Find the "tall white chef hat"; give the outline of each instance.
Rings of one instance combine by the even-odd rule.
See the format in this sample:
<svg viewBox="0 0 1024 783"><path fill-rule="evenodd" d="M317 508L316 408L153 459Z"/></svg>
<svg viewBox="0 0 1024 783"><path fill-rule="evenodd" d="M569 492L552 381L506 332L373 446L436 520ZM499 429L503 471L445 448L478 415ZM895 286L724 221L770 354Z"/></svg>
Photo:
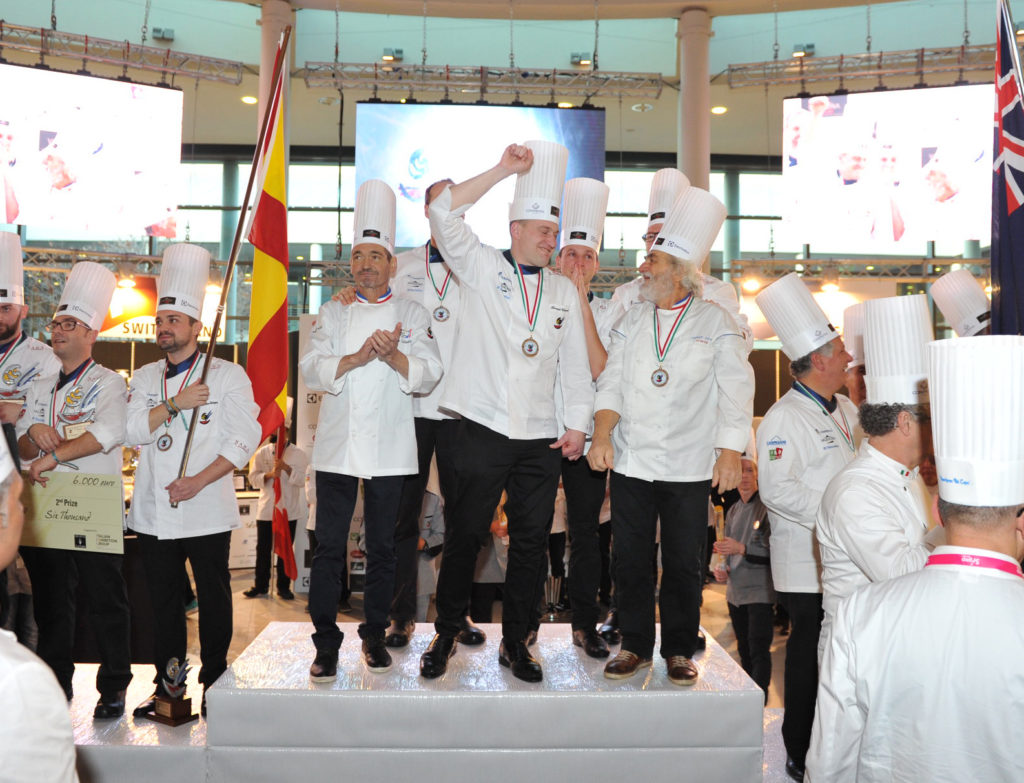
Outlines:
<svg viewBox="0 0 1024 783"><path fill-rule="evenodd" d="M600 249L610 189L605 183L589 178L574 178L565 183L564 206L562 217L560 247L571 245L583 245L596 251Z"/></svg>
<svg viewBox="0 0 1024 783"><path fill-rule="evenodd" d="M396 222L396 198L393 190L387 183L378 179L371 179L362 183L357 192L354 216L354 234L352 242L353 248L361 244L374 244L385 248L389 254L393 254L394 249Z"/></svg>
<svg viewBox="0 0 1024 783"><path fill-rule="evenodd" d="M845 309L843 313L843 340L847 351L851 354L852 358L847 367L848 370L865 363L864 348L864 303L857 303Z"/></svg>
<svg viewBox="0 0 1024 783"><path fill-rule="evenodd" d="M116 287L116 277L113 272L97 263L84 261L74 264L69 275L56 310L53 316L70 315L85 323L90 329L99 329L108 313L112 297Z"/></svg>
<svg viewBox="0 0 1024 783"><path fill-rule="evenodd" d="M568 160L568 149L559 143L541 140L531 140L523 144L533 151L534 160L529 170L517 176L513 200L509 212L509 220L543 220L555 223L559 222L560 208Z"/></svg>
<svg viewBox="0 0 1024 783"><path fill-rule="evenodd" d="M890 297L866 301L864 308L864 355L866 362L866 382L867 402L873 404L924 404L929 401L927 344L934 340L926 294L913 295Z"/></svg>
<svg viewBox="0 0 1024 783"><path fill-rule="evenodd" d="M999 335L935 341L928 345L932 424L940 497L949 502L971 506L1010 506L1024 503L1024 393L1024 337Z"/></svg>
<svg viewBox="0 0 1024 783"><path fill-rule="evenodd" d="M962 337L973 336L989 326L991 318L991 305L989 299L982 288L967 269L958 269L945 274L931 285L931 294L936 304L958 336Z"/></svg>
<svg viewBox="0 0 1024 783"><path fill-rule="evenodd" d="M795 361L834 339L839 335L815 300L801 278L795 273L789 273L765 288L755 298L756 303L782 343L782 349L791 360Z"/></svg>
<svg viewBox="0 0 1024 783"><path fill-rule="evenodd" d="M664 222L668 213L682 192L690 187L690 181L683 172L673 168L665 168L657 171L654 176L650 190L648 211L649 219L648 227Z"/></svg>
<svg viewBox="0 0 1024 783"><path fill-rule="evenodd" d="M23 258L20 238L17 233L7 232L0 232L0 303L24 305L23 272Z"/></svg>
<svg viewBox="0 0 1024 783"><path fill-rule="evenodd" d="M197 320L201 318L203 303L208 282L211 254L205 249L196 245L185 243L177 243L168 246L163 253L161 272L158 282L157 311L168 310L182 313Z"/></svg>
<svg viewBox="0 0 1024 783"><path fill-rule="evenodd" d="M726 217L726 207L714 196L701 188L689 187L683 190L665 217L665 221L652 246L652 250L660 250L673 256L701 264L708 253Z"/></svg>

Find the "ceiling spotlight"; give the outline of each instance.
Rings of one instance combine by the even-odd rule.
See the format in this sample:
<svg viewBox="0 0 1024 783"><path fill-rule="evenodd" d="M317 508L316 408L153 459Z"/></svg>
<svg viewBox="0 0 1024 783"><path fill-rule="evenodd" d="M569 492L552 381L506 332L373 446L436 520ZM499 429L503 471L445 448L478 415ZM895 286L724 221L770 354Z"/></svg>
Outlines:
<svg viewBox="0 0 1024 783"><path fill-rule="evenodd" d="M385 62L399 62L403 60L404 52L402 48L384 48L382 56L382 60Z"/></svg>
<svg viewBox="0 0 1024 783"><path fill-rule="evenodd" d="M573 108L574 104L570 102L563 101L557 103L557 107L561 109L566 109Z"/></svg>
<svg viewBox="0 0 1024 783"><path fill-rule="evenodd" d="M822 270L821 279L821 290L825 292L834 292L840 289L838 269L834 266L829 265Z"/></svg>
<svg viewBox="0 0 1024 783"><path fill-rule="evenodd" d="M258 98L254 96L246 95L241 98L241 101L245 104L250 105L254 105L258 103Z"/></svg>
<svg viewBox="0 0 1024 783"><path fill-rule="evenodd" d="M1024 22L1015 22L1015 33L1016 37L1021 38L1019 37L1024 37Z"/></svg>
<svg viewBox="0 0 1024 783"><path fill-rule="evenodd" d="M725 106L720 105L716 106L712 106L710 110L712 114L717 115L724 115L729 109Z"/></svg>
<svg viewBox="0 0 1024 783"><path fill-rule="evenodd" d="M590 66L592 63L592 58L590 52L573 52L570 56L570 61L572 65L583 66Z"/></svg>
<svg viewBox="0 0 1024 783"><path fill-rule="evenodd" d="M641 113L645 113L653 110L655 105L645 102L641 102L643 103L638 103L631 106L631 110L635 112Z"/></svg>
<svg viewBox="0 0 1024 783"><path fill-rule="evenodd" d="M752 293L756 293L761 287L761 281L755 277L745 277L742 283L742 287L745 292Z"/></svg>
<svg viewBox="0 0 1024 783"><path fill-rule="evenodd" d="M119 288L134 288L136 284L133 278L128 277L120 279L117 284Z"/></svg>
<svg viewBox="0 0 1024 783"><path fill-rule="evenodd" d="M815 45L811 42L806 44L800 44L794 45L792 57L797 58L810 57L815 54Z"/></svg>

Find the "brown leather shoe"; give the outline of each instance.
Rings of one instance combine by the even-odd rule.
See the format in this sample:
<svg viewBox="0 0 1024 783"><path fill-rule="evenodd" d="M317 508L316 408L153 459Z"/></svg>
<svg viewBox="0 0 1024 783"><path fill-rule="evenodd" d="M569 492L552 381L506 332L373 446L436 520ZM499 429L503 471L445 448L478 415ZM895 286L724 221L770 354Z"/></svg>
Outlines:
<svg viewBox="0 0 1024 783"><path fill-rule="evenodd" d="M604 676L609 679L625 679L631 677L641 668L652 666L652 657L641 657L627 650L621 650L612 660L607 663L604 669Z"/></svg>
<svg viewBox="0 0 1024 783"><path fill-rule="evenodd" d="M669 680L676 685L685 686L693 685L697 681L699 672L696 666L691 659L678 654L677 656L670 656L667 660L667 670Z"/></svg>

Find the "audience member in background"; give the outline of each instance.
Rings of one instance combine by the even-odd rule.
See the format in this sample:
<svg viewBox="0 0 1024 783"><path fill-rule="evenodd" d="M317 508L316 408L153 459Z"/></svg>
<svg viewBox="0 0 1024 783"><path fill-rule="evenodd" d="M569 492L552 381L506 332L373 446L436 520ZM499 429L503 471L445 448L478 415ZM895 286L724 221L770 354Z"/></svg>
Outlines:
<svg viewBox="0 0 1024 783"><path fill-rule="evenodd" d="M475 622L488 623L493 622L493 603L500 597L504 583L508 559L508 521L504 510L507 494L502 492L501 502L495 511L488 535L478 555L471 595L470 608L470 617Z"/></svg>

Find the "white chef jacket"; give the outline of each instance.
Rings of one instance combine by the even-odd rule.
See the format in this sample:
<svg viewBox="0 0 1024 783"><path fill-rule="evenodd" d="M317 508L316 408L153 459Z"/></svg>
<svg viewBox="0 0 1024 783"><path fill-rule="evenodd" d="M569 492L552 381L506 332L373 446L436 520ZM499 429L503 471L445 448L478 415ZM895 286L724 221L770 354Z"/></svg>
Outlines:
<svg viewBox="0 0 1024 783"><path fill-rule="evenodd" d="M748 354L753 349L753 333L746 315L741 312L737 294L732 285L710 275L702 274L704 286L702 299L719 305L734 319L743 336ZM620 303L627 310L638 302L642 301L639 291L644 279L641 276L629 282L617 287L613 293L612 300Z"/></svg>
<svg viewBox="0 0 1024 783"><path fill-rule="evenodd" d="M393 296L381 303L357 302L347 305L332 301L323 305L311 333L309 345L299 364L304 379L310 389L325 392L321 405L311 461L316 470L363 478L414 474L418 471L412 392L430 392L444 372L436 343L430 332L431 317L423 307L411 301ZM335 379L339 361L343 356L356 353L375 330L393 330L397 323L403 324L398 348L408 359L408 379L377 358Z"/></svg>
<svg viewBox="0 0 1024 783"><path fill-rule="evenodd" d="M839 601L865 584L885 580L923 568L930 550L922 543L928 528L928 514L923 485L915 470L909 471L901 464L883 454L865 441L860 445L858 456L841 470L829 483L818 510L816 531L822 564L823 601L826 627L831 621Z"/></svg>
<svg viewBox="0 0 1024 783"><path fill-rule="evenodd" d="M555 408L555 384L559 382L564 400L570 401L564 412L564 427L586 433L592 432L593 390L577 289L569 280L545 268L536 273L543 276L543 289L534 332L530 333L515 269L500 251L482 244L460 217L470 205L452 211L449 187L430 204L431 233L462 286L460 324L441 406L512 439L556 438L562 434ZM530 336L539 344L539 353L533 357L524 355L521 345ZM536 295L537 275L524 275L531 306Z"/></svg>
<svg viewBox="0 0 1024 783"><path fill-rule="evenodd" d="M3 761L2 779L11 783L77 783L76 754L71 721L65 696L50 668L33 653L19 643L12 633L0 629L0 715L0 757Z"/></svg>
<svg viewBox="0 0 1024 783"><path fill-rule="evenodd" d="M452 273L446 288L443 284L450 269L446 262L430 264L430 270L433 275L433 285L426 269L429 250L429 242L424 245L398 254L396 274L390 283L395 296L416 302L424 307L430 315L430 330L437 345L443 367L448 368L451 364L460 310L460 291L457 277ZM445 382L444 376L430 392L413 394L413 416L438 420L454 418L451 413L439 408ZM449 315L442 322L432 315L439 306L443 306ZM444 290L443 301L437 291L437 287Z"/></svg>
<svg viewBox="0 0 1024 783"><path fill-rule="evenodd" d="M1024 725L1024 670L1019 663L1024 644L1024 580L1018 575L984 567L961 565L933 565L893 580L867 585L840 603L822 665L813 730L806 762L807 781L857 781L861 783L937 783L950 782L1018 783L1024 779L1024 757L1019 750ZM933 553L993 557L1017 568L1014 559L988 550L941 546Z"/></svg>
<svg viewBox="0 0 1024 783"><path fill-rule="evenodd" d="M148 418L150 409L163 405L165 359L142 366L133 374L129 387L127 443L142 446L127 524L132 530L162 539L178 539L229 531L241 525L231 472L204 487L194 498L179 502L176 509L171 506L166 488L178 475L193 410L174 416L169 426L160 425L150 433ZM250 380L243 369L236 364L213 357L206 382L210 390L208 403L200 407L186 475L194 475L222 456L238 469L246 465L259 445L262 433ZM174 397L188 381L188 386L200 380L203 367L199 364L189 380L188 372L181 372L167 380L167 397ZM161 452L157 444L164 434L173 438L169 448ZM206 355L201 353L196 362L206 362Z"/></svg>
<svg viewBox="0 0 1024 783"><path fill-rule="evenodd" d="M27 335L22 333L14 346L6 356L0 353L0 401L26 400L29 387L35 382L45 381L52 376L56 376L62 367L60 361L53 353L51 347Z"/></svg>
<svg viewBox="0 0 1024 783"><path fill-rule="evenodd" d="M282 507L286 510L288 520L305 519L307 508L305 485L306 475L309 459L303 450L290 443L286 445L283 457L284 461L292 468L291 473L282 470L280 477ZM257 508L256 520L273 521L274 504L274 481L265 481L266 474L273 470L276 460L276 444L267 442L257 450L251 463L248 476L250 484L260 492Z"/></svg>
<svg viewBox="0 0 1024 783"><path fill-rule="evenodd" d="M729 314L714 304L695 298L681 321L662 365L670 377L666 386L655 387L650 378L658 367L653 316L657 312L665 340L679 311L658 309L649 301L632 307L613 329L607 365L599 378L595 410L613 410L621 416L612 433L616 473L648 481L693 482L712 478L717 449L726 448L741 452L749 441L753 407L754 377L743 340Z"/></svg>
<svg viewBox="0 0 1024 783"><path fill-rule="evenodd" d="M71 464L76 467L58 464L53 471L111 475L121 479L123 463L121 447L125 440L126 390L124 379L120 375L97 364L93 363L80 377L56 390L57 377L51 377L46 381L30 384L24 412L16 424L16 432L20 438L33 424L40 423L55 428L59 436L70 439L89 431L102 447L101 452L74 460Z"/></svg>
<svg viewBox="0 0 1024 783"><path fill-rule="evenodd" d="M838 406L834 419L823 412L814 401L793 388L784 395L770 408L757 431L757 441L760 495L769 512L772 535L771 565L775 590L783 592L821 593L819 550L813 534L821 498L829 482L856 455L847 443L836 420L842 421L841 411L852 429L858 423L857 410L847 397L837 394Z"/></svg>
<svg viewBox="0 0 1024 783"><path fill-rule="evenodd" d="M611 343L611 330L626 312L626 308L621 301L610 298L601 298L593 295L589 302L589 304L596 323L598 335L603 345L607 351Z"/></svg>

